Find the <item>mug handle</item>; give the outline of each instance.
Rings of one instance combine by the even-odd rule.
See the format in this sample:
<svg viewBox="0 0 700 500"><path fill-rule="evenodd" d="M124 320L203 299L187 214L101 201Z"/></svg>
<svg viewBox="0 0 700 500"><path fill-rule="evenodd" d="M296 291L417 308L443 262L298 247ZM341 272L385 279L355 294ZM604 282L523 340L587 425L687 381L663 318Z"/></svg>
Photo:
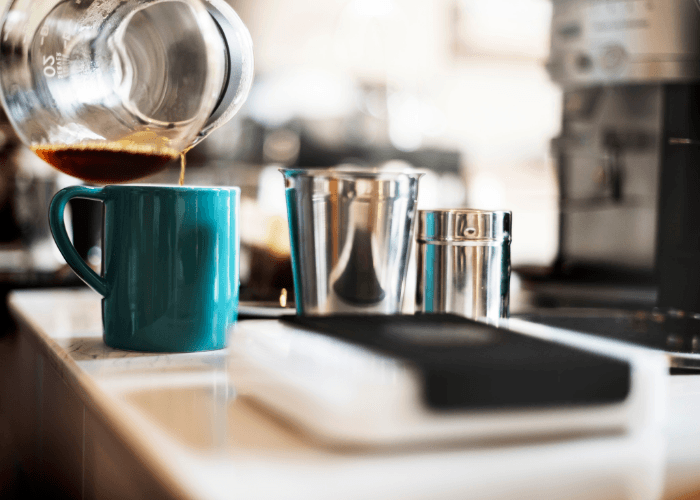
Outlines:
<svg viewBox="0 0 700 500"><path fill-rule="evenodd" d="M80 256L70 240L64 222L65 207L72 198L78 198L94 200L104 202L105 196L102 188L97 188L82 186L72 186L59 191L52 199L49 210L49 225L56 244L63 257L79 278L95 291L104 297L108 294L108 286L106 280L98 275Z"/></svg>

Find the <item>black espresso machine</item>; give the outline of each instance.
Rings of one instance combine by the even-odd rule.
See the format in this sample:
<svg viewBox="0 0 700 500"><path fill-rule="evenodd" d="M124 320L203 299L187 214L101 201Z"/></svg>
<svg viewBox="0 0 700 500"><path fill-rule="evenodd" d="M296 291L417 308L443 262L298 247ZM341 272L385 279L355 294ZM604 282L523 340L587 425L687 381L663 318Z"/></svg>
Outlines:
<svg viewBox="0 0 700 500"><path fill-rule="evenodd" d="M674 367L700 367L700 9L695 0L553 0L551 47L548 69L552 78L563 90L562 134L552 142L558 169L560 196L560 222L559 255L549 284L559 297L565 297L567 288L594 290L595 306L612 306L608 309L561 309L530 316L532 320L625 340L668 351ZM627 290L626 300L620 301L620 293L609 293L605 290ZM612 310L624 301L626 310Z"/></svg>

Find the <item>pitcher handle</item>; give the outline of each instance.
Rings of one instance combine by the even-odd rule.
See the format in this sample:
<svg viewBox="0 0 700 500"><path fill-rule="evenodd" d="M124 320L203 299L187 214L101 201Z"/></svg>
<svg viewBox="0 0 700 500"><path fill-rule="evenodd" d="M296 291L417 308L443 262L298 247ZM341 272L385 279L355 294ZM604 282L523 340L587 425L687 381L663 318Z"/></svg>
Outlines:
<svg viewBox="0 0 700 500"><path fill-rule="evenodd" d="M204 4L213 19L218 27L226 48L227 64L226 78L217 105L203 128L194 140L190 147L196 145L214 130L228 121L237 113L244 103L252 85L254 69L252 39L245 25L230 5L223 0L205 0Z"/></svg>
<svg viewBox="0 0 700 500"><path fill-rule="evenodd" d="M49 222L51 231L57 246L66 261L76 274L83 281L95 291L104 297L108 294L108 285L105 279L99 276L81 257L70 240L64 222L64 214L67 203L74 198L89 199L104 202L105 196L102 188L97 188L82 186L72 186L59 191L52 199L49 210Z"/></svg>

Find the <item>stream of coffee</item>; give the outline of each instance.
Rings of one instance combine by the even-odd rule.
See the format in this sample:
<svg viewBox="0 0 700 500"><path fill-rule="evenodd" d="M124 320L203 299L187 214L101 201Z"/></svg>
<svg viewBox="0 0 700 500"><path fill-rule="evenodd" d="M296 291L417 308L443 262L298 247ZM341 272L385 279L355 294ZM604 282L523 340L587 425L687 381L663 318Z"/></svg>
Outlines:
<svg viewBox="0 0 700 500"><path fill-rule="evenodd" d="M186 152L182 152L181 154L180 152L181 168L179 182L179 186L183 186L184 185L184 181L186 165Z"/></svg>
<svg viewBox="0 0 700 500"><path fill-rule="evenodd" d="M179 186L183 186L184 184L185 173L186 165L186 154L192 149L192 145L180 153L181 172L180 170Z"/></svg>

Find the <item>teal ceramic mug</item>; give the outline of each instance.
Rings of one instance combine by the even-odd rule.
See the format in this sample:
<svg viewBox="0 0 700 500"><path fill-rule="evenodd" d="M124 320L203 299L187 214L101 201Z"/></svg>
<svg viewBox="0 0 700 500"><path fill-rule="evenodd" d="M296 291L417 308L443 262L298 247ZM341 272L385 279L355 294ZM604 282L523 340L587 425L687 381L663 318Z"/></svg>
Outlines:
<svg viewBox="0 0 700 500"><path fill-rule="evenodd" d="M161 352L189 352L225 348L227 331L237 318L239 282L239 237L238 220L240 189L236 187L195 187L132 185L109 185L101 188L77 186L67 188L56 194L50 206L49 221L56 244L67 262L81 279L103 297L104 342L109 346L127 350ZM69 200L74 198L98 200L104 204L102 276L93 271L79 255L69 239L64 223L64 211Z"/></svg>

